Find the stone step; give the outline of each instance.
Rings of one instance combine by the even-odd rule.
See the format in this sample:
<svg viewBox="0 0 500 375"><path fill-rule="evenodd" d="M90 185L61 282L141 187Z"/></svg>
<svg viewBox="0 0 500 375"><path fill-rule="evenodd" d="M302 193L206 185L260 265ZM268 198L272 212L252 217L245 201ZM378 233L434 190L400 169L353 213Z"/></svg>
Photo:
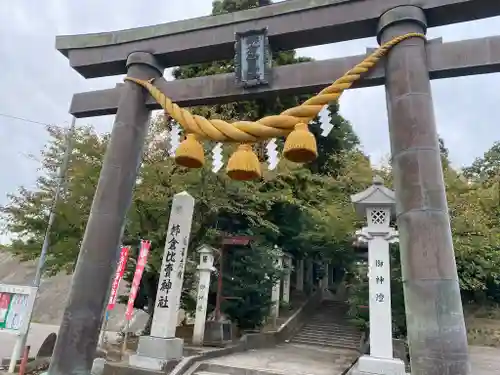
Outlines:
<svg viewBox="0 0 500 375"><path fill-rule="evenodd" d="M359 333L341 332L331 333L319 331L304 331L300 330L296 335L297 336L308 336L319 337L327 339L331 338L332 339L336 338L355 339L359 339L362 335Z"/></svg>
<svg viewBox="0 0 500 375"><path fill-rule="evenodd" d="M348 311L349 309L349 307L347 306L342 306L338 305L340 306L319 306L319 310L322 311Z"/></svg>
<svg viewBox="0 0 500 375"><path fill-rule="evenodd" d="M333 334L326 332L326 333L319 331L300 331L294 336L308 336L321 338L327 340L332 340L336 338L350 340L358 340L361 338L361 334L355 334L348 332L338 332Z"/></svg>
<svg viewBox="0 0 500 375"><path fill-rule="evenodd" d="M334 308L330 309L320 308L321 309L312 314L315 315L331 315L329 314L338 315L343 315L347 314L348 310L349 309L338 309Z"/></svg>
<svg viewBox="0 0 500 375"><path fill-rule="evenodd" d="M201 375L260 375L286 375L286 371L280 371L275 369L271 370L262 368L258 368L248 367L243 368L225 365L222 365L210 363L204 363L199 366L200 370L196 370L194 374Z"/></svg>
<svg viewBox="0 0 500 375"><path fill-rule="evenodd" d="M348 310L349 308L349 306L345 305L321 305L318 307L322 310L329 310L327 311L334 310Z"/></svg>
<svg viewBox="0 0 500 375"><path fill-rule="evenodd" d="M349 319L344 316L312 316L306 321L311 322L324 322L335 323L344 325L345 324L350 324Z"/></svg>
<svg viewBox="0 0 500 375"><path fill-rule="evenodd" d="M303 329L325 330L330 330L335 331L337 330L353 332L358 332L357 328L354 326L346 324L333 323L327 322L319 323L321 322L307 322L303 327Z"/></svg>
<svg viewBox="0 0 500 375"><path fill-rule="evenodd" d="M357 338L357 339L361 338L361 334L358 332L339 331L333 332L328 332L312 330L308 330L304 329L297 332L297 336L300 335L306 335L319 337L330 338L328 337Z"/></svg>
<svg viewBox="0 0 500 375"><path fill-rule="evenodd" d="M360 337L352 336L338 336L318 335L302 333L300 333L296 335L293 339L301 339L312 340L328 342L334 342L339 341L359 344L360 340Z"/></svg>
<svg viewBox="0 0 500 375"><path fill-rule="evenodd" d="M320 303L322 306L326 306L339 305L347 306L347 303L343 301L342 301L325 300Z"/></svg>
<svg viewBox="0 0 500 375"><path fill-rule="evenodd" d="M323 315L325 316L314 315L309 318L309 321L325 321L338 322L343 323L348 321L349 319L344 315Z"/></svg>
<svg viewBox="0 0 500 375"><path fill-rule="evenodd" d="M349 318L344 315L337 315L339 316L329 315L322 316L316 315L314 315L310 317L309 316L308 321L314 321L312 322L319 321L326 321L334 323L338 322L338 323L342 324L346 324L349 322Z"/></svg>
<svg viewBox="0 0 500 375"><path fill-rule="evenodd" d="M358 328L352 325L344 324L344 325L336 323L311 323L307 322L302 328L303 329L315 330L320 331L326 330L327 331L339 331L354 332L358 333L359 332Z"/></svg>
<svg viewBox="0 0 500 375"><path fill-rule="evenodd" d="M320 311L341 311L345 312L349 310L349 307L347 306L321 306L319 307Z"/></svg>
<svg viewBox="0 0 500 375"><path fill-rule="evenodd" d="M339 333L333 334L318 332L310 331L306 332L302 331L300 331L294 336L305 336L316 337L321 338L327 340L339 338L340 339L357 340L361 338L361 334Z"/></svg>
<svg viewBox="0 0 500 375"><path fill-rule="evenodd" d="M359 342L338 340L333 342L329 341L320 340L305 338L294 337L291 341L292 343L296 343L308 345L312 345L337 348L353 349L357 350L359 347Z"/></svg>

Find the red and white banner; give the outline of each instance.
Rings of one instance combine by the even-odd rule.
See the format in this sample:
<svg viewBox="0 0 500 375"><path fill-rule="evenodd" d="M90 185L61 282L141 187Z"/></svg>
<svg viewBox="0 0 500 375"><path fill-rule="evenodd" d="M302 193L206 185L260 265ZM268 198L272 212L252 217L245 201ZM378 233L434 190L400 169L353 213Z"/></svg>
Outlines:
<svg viewBox="0 0 500 375"><path fill-rule="evenodd" d="M128 256L130 249L130 247L122 247L114 279L112 284L110 296L108 304L108 311L113 310L116 304L116 300L117 298L119 285L124 274L126 267Z"/></svg>
<svg viewBox="0 0 500 375"><path fill-rule="evenodd" d="M151 244L151 241L142 240L138 259L133 281L132 282L127 308L125 316L126 320L131 320L133 314L133 310L134 302L136 298L142 276L147 260Z"/></svg>

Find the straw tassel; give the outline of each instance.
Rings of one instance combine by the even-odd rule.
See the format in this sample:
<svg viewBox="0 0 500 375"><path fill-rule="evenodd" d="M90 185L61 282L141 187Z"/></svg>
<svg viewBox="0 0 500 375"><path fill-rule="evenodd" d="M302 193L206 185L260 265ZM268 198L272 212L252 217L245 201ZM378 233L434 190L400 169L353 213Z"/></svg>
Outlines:
<svg viewBox="0 0 500 375"><path fill-rule="evenodd" d="M241 181L247 181L257 179L261 177L261 172L260 163L257 156L253 151L251 144L241 144L231 156L228 161L226 170L229 177L234 180Z"/></svg>
<svg viewBox="0 0 500 375"><path fill-rule="evenodd" d="M305 163L310 162L316 159L318 155L316 140L313 134L309 130L308 125L302 123L298 123L295 128L287 137L284 147L283 153L285 158L293 162L300 163Z"/></svg>
<svg viewBox="0 0 500 375"><path fill-rule="evenodd" d="M187 134L186 138L181 142L175 153L175 160L178 165L189 168L201 168L204 164L205 160L204 155L204 150L202 145L197 139L195 134Z"/></svg>

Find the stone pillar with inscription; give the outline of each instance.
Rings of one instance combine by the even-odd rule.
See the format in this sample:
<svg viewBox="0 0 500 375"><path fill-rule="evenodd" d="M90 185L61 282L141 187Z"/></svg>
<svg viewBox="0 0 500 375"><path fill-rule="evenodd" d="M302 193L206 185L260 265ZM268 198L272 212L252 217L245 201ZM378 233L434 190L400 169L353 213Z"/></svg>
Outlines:
<svg viewBox="0 0 500 375"><path fill-rule="evenodd" d="M384 186L381 178L375 177L373 185L364 191L350 197L359 215L366 218L368 225L357 232L359 239L368 243L368 261L370 338L370 355L360 357L354 374L405 375L405 365L403 361L393 358L392 335L391 290L390 259L389 244L397 240L397 232L390 227L390 220L395 211L395 203L394 192Z"/></svg>
<svg viewBox="0 0 500 375"><path fill-rule="evenodd" d="M199 281L197 299L195 318L193 333L193 344L198 345L203 345L207 311L208 297L210 284L211 272L215 270L213 266L214 258L214 249L207 245L202 245L198 251L200 255L200 263L198 267L199 277Z"/></svg>
<svg viewBox="0 0 500 375"><path fill-rule="evenodd" d="M321 287L323 290L327 290L329 287L329 264L326 262L324 262L323 266L324 272L323 276L321 280Z"/></svg>
<svg viewBox="0 0 500 375"><path fill-rule="evenodd" d="M305 272L305 283L307 286L309 292L312 292L314 284L313 274L313 270L314 264L312 260L308 259L305 262L306 269Z"/></svg>
<svg viewBox="0 0 500 375"><path fill-rule="evenodd" d="M296 262L296 290L302 292L304 289L304 260L302 259L297 259Z"/></svg>
<svg viewBox="0 0 500 375"><path fill-rule="evenodd" d="M279 316L280 304L280 289L281 281L279 278L275 283L272 289L272 309L271 316L273 320L273 325L276 326L276 321ZM276 249L275 269L282 269L283 265L283 253L276 246L275 251Z"/></svg>
<svg viewBox="0 0 500 375"><path fill-rule="evenodd" d="M183 340L175 337L178 320L178 314L183 283L185 265L194 208L194 198L185 191L174 196L169 223L167 229L166 241L160 274L150 336L142 336L139 341L137 354L130 357L130 365L143 368L161 371L165 369L168 362L183 359Z"/></svg>
<svg viewBox="0 0 500 375"><path fill-rule="evenodd" d="M292 258L290 254L285 254L285 255L283 259L283 264L285 273L283 277L283 286L282 299L284 303L289 304L290 302L290 281L292 266Z"/></svg>

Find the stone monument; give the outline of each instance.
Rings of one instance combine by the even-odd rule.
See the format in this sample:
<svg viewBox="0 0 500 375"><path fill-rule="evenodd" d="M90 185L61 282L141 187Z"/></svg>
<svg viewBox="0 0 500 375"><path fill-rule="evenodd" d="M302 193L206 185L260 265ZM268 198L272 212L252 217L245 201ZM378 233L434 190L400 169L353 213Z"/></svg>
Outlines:
<svg viewBox="0 0 500 375"><path fill-rule="evenodd" d="M289 254L285 254L283 259L283 263L285 274L284 272L283 279L283 286L282 299L284 303L289 304L290 302L290 286L292 266L292 256Z"/></svg>
<svg viewBox="0 0 500 375"><path fill-rule="evenodd" d="M210 285L211 272L215 270L213 266L214 258L214 249L207 245L202 245L198 251L200 255L200 263L198 267L199 275L199 280L196 309L195 318L195 322L193 332L193 344L197 345L201 345L203 344L207 312L208 296Z"/></svg>
<svg viewBox="0 0 500 375"><path fill-rule="evenodd" d="M185 191L174 196L169 223L167 229L167 233L164 252L160 274L150 336L140 336L137 354L130 356L129 361L131 366L155 370L163 370L169 361L177 361L183 358L183 339L175 337L177 325L187 252L194 208L194 198Z"/></svg>
<svg viewBox="0 0 500 375"><path fill-rule="evenodd" d="M296 262L296 271L295 269L296 275L296 290L299 291L303 292L304 288L304 260L302 259L297 259Z"/></svg>
<svg viewBox="0 0 500 375"><path fill-rule="evenodd" d="M383 375L405 375L405 365L403 361L393 358L392 333L391 290L390 257L389 244L397 240L397 232L390 227L391 218L395 211L395 201L394 192L383 185L383 180L379 177L374 177L373 185L364 191L350 197L358 214L362 217L366 217L368 225L357 232L358 238L368 243L368 261L370 338L370 355L361 357L353 373L360 375L376 374Z"/></svg>
<svg viewBox="0 0 500 375"><path fill-rule="evenodd" d="M280 303L280 293L281 279L278 279L275 283L272 289L272 298L271 296L272 305L271 316L273 320L273 326L277 327L276 326L277 322L277 318L279 317ZM281 270L283 266L283 262L284 254L280 249L275 246L275 253L276 251L275 258L276 256L275 263L275 268Z"/></svg>

